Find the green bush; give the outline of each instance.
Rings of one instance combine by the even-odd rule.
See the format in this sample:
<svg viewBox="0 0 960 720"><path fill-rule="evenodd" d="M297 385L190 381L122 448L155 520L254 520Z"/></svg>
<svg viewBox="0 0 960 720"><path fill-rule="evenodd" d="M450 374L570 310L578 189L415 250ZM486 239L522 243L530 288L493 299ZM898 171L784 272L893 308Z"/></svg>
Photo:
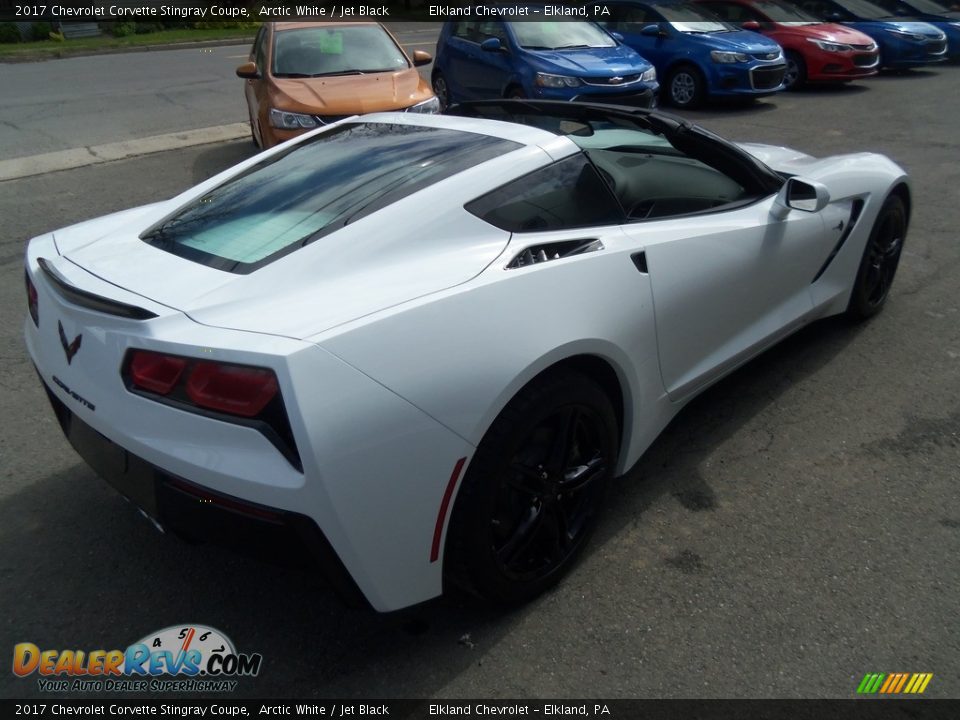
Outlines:
<svg viewBox="0 0 960 720"><path fill-rule="evenodd" d="M236 28L243 29L256 29L261 23L258 21L196 21L191 24L194 29L232 29Z"/></svg>
<svg viewBox="0 0 960 720"><path fill-rule="evenodd" d="M135 34L136 30L136 22L115 22L110 29L111 34L115 37L126 37Z"/></svg>
<svg viewBox="0 0 960 720"><path fill-rule="evenodd" d="M52 29L51 23L45 22L34 22L31 26L31 39L35 41L48 40Z"/></svg>
<svg viewBox="0 0 960 720"><path fill-rule="evenodd" d="M22 37L18 28L13 22L4 22L0 24L0 43L18 43L22 41Z"/></svg>
<svg viewBox="0 0 960 720"><path fill-rule="evenodd" d="M163 29L163 24L158 22L135 22L135 30L136 34L146 34L159 31Z"/></svg>

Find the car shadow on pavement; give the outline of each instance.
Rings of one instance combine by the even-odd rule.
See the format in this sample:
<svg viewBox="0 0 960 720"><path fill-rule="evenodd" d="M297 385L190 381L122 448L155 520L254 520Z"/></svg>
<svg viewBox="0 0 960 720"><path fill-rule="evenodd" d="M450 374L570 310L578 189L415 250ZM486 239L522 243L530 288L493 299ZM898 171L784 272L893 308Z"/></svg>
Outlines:
<svg viewBox="0 0 960 720"><path fill-rule="evenodd" d="M738 473L737 467L722 467L724 459L714 459L721 447L731 465L742 464L746 477L753 481L757 468L766 465L765 454L788 428L766 424L764 414L782 404L795 407L791 414L815 414L819 410L794 391L808 379L818 373L846 348L867 325L853 323L843 317L832 317L810 325L754 359L690 402L674 419L636 464L615 483L608 498L608 508L594 540L594 549L613 542L627 527L642 525L650 509L669 495L687 512L691 527L703 524L704 516L724 502L724 496L735 488L727 486ZM683 572L693 573L702 569L703 559L689 549L676 548L656 560Z"/></svg>
<svg viewBox="0 0 960 720"><path fill-rule="evenodd" d="M241 652L262 652L265 662L259 676L239 683L236 697L424 697L433 695L468 669L483 664L485 655L515 627L578 592L593 572L582 565L602 561L631 527L644 524L651 507L670 495L693 514L689 523L696 526L722 500L727 488L716 486L704 469L713 450L726 443L795 384L818 371L856 335L857 329L840 320L828 320L807 328L729 377L686 407L627 476L613 486L608 510L581 566L553 592L513 612L494 610L458 593L386 616L344 606L323 579L308 569L268 564L211 545L191 545L157 531L79 460L0 501L0 575L5 589L0 606L7 622L0 636L0 648L28 640L46 648L124 648L151 632L182 623L203 623L224 632ZM682 548L659 559L682 573L700 573L704 560L695 552ZM0 680L0 692L6 696L38 697L36 681L8 676ZM641 574L635 580L637 593L651 591Z"/></svg>

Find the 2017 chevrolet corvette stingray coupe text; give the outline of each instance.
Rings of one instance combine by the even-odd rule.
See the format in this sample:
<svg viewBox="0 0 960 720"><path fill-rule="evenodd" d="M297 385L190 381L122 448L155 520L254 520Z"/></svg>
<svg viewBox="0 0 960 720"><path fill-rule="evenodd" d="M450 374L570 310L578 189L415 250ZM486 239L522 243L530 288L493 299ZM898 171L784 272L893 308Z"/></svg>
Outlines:
<svg viewBox="0 0 960 720"><path fill-rule="evenodd" d="M159 526L189 537L291 541L313 552L340 588L384 612L436 597L450 581L497 603L519 603L543 591L569 569L599 516L605 484L631 467L686 401L769 346L811 321L841 312L860 319L876 313L886 301L907 232L911 203L908 175L885 156L864 153L819 159L780 147L730 143L683 120L653 111L550 101L492 100L455 106L445 117L395 112L349 118L268 150L171 199L34 237L26 253L26 344L64 433L83 458Z"/></svg>

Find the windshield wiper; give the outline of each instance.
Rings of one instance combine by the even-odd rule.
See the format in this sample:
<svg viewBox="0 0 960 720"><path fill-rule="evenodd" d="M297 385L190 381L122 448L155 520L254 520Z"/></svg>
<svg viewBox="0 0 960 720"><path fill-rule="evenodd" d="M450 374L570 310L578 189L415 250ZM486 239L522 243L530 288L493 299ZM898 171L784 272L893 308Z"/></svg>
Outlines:
<svg viewBox="0 0 960 720"><path fill-rule="evenodd" d="M586 44L571 44L567 45L559 46L553 49L578 49L594 47Z"/></svg>
<svg viewBox="0 0 960 720"><path fill-rule="evenodd" d="M283 78L306 78L313 77L312 75L303 73L274 73L274 77Z"/></svg>

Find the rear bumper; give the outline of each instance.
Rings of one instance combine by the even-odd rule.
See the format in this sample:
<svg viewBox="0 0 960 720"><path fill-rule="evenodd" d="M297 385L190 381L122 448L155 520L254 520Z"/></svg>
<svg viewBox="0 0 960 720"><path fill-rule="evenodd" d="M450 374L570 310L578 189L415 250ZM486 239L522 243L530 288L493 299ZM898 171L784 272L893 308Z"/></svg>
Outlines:
<svg viewBox="0 0 960 720"><path fill-rule="evenodd" d="M158 527L190 541L217 544L258 558L286 564L317 566L346 604L353 606L371 607L316 522L304 515L281 509L268 507L216 492L165 471L113 442L81 420L43 383L48 398L62 430L73 448L94 471L133 504Z"/></svg>

